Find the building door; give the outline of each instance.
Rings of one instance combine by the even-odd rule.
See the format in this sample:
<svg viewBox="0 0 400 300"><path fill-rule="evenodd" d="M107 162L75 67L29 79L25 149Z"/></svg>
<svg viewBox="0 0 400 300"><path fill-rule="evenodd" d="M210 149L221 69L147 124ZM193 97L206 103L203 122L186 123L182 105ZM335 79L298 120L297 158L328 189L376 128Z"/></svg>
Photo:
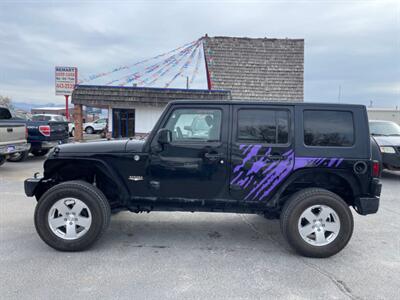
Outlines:
<svg viewBox="0 0 400 300"><path fill-rule="evenodd" d="M116 138L122 138L133 137L135 134L135 109L113 109L113 137Z"/></svg>
<svg viewBox="0 0 400 300"><path fill-rule="evenodd" d="M151 186L155 195L168 201L170 207L175 203L180 207L188 205L205 205L205 201L212 199L221 199L226 198L228 177L227 166L229 105L211 105L213 106L201 108L182 106L174 106L173 110L168 112L168 116L162 127L168 129L172 132L172 141L160 149L153 150L150 158ZM182 199L191 199L194 201L187 201Z"/></svg>
<svg viewBox="0 0 400 300"><path fill-rule="evenodd" d="M289 106L259 106L255 105L251 106L234 105L233 114L232 147L231 158L232 168L230 172L230 193L233 198L244 202L248 204L254 203L259 204L268 200L272 193L292 172L294 165L293 136L293 131L291 123L293 122L293 108Z"/></svg>

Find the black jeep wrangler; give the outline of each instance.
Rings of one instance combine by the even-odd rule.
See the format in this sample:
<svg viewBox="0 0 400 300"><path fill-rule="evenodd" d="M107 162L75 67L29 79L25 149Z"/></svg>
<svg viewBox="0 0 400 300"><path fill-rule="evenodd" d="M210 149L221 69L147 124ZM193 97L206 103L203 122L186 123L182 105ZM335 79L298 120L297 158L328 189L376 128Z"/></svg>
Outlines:
<svg viewBox="0 0 400 300"><path fill-rule="evenodd" d="M61 145L55 148L44 163L44 177L25 180L25 193L38 199L34 219L38 234L50 247L65 251L77 251L87 248L100 238L108 226L111 213L123 210L134 212L167 211L198 211L261 214L269 218L279 218L283 234L291 246L302 255L313 257L328 257L338 252L346 246L353 232L353 220L350 205L361 215L377 213L381 188L379 147L370 138L365 106L351 105L291 103L284 104L230 101L177 101L169 104L147 139L143 141L131 139Z"/></svg>

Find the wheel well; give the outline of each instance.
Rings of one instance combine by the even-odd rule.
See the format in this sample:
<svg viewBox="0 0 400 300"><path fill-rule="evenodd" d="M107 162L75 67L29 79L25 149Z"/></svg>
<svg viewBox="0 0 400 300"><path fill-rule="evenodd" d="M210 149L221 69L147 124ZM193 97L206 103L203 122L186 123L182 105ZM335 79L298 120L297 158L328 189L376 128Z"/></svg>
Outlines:
<svg viewBox="0 0 400 300"><path fill-rule="evenodd" d="M51 187L59 183L74 180L81 180L93 185L102 191L110 204L111 209L117 209L121 207L125 201L123 192L121 192L121 186L114 180L113 175L100 164L89 161L81 161L77 162L72 162L61 164L63 165L52 166L52 173L47 172L45 178L51 180L46 180L46 183L40 185L35 193L35 197L38 199Z"/></svg>
<svg viewBox="0 0 400 300"><path fill-rule="evenodd" d="M347 179L337 174L329 172L319 172L314 170L313 172L309 172L303 173L298 176L290 182L280 195L280 202L284 202L289 196L298 191L307 188L313 187L318 188L322 188L330 191L338 195L349 205L354 205L354 196L355 194L352 186Z"/></svg>

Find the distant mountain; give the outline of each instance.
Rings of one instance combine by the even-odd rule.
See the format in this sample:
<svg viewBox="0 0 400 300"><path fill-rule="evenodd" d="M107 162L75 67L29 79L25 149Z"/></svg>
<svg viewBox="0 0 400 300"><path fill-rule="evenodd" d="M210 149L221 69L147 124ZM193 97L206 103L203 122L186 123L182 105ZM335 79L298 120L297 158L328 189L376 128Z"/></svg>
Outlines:
<svg viewBox="0 0 400 300"><path fill-rule="evenodd" d="M13 100L12 104L16 109L20 109L25 111L30 112L32 108L43 107L53 107L57 106L57 107L61 106L59 104L57 105L53 103L39 104L30 103L20 102L14 102Z"/></svg>

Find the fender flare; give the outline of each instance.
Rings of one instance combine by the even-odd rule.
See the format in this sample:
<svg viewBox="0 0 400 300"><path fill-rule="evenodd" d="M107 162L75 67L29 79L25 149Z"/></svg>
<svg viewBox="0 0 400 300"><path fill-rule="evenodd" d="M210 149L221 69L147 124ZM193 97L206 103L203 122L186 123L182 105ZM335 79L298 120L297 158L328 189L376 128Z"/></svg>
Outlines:
<svg viewBox="0 0 400 300"><path fill-rule="evenodd" d="M44 164L45 174L38 185L35 189L34 194L35 194L41 183L47 181L63 167L69 164L76 164L81 162L88 163L92 167L96 168L100 172L106 177L108 181L112 182L117 188L120 199L121 204L126 205L129 200L129 192L128 188L125 184L120 175L115 170L102 160L93 158L62 158L60 157L55 160L46 160Z"/></svg>
<svg viewBox="0 0 400 300"><path fill-rule="evenodd" d="M279 203L281 198L282 193L287 189L289 185L299 178L305 175L312 173L331 174L335 176L339 177L348 183L348 184L351 189L353 195L358 195L360 190L359 184L354 175L348 173L348 171L339 169L334 170L326 168L305 168L294 171L282 184L281 184L274 194L274 195L268 203L273 207L278 207L282 204Z"/></svg>

